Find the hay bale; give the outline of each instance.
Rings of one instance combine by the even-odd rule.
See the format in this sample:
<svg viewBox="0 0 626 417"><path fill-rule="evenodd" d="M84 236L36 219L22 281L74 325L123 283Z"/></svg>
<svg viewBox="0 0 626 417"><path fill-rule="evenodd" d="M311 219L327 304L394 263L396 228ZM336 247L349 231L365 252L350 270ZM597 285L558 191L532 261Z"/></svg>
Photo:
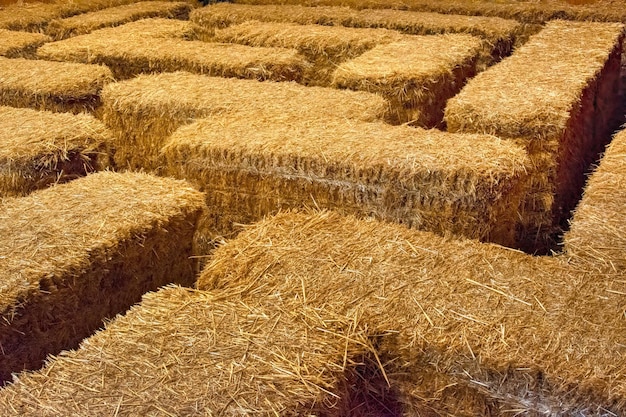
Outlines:
<svg viewBox="0 0 626 417"><path fill-rule="evenodd" d="M448 35L421 36L409 37L401 41L378 46L358 57L340 65L333 74L332 86L378 93L389 100L391 108L389 114L391 122L397 124L408 123L426 127L434 127L441 124L446 103L448 99L458 93L467 80L475 75L477 57L482 46L480 40L470 35Z"/></svg>
<svg viewBox="0 0 626 417"><path fill-rule="evenodd" d="M565 248L565 253L579 263L586 264L586 268L598 269L623 275L626 270L626 177L625 173L626 165L626 130L616 135L606 152L599 166L591 176L582 199L575 211L569 232L565 236L564 240Z"/></svg>
<svg viewBox="0 0 626 417"><path fill-rule="evenodd" d="M122 312L140 299L142 294L171 282L189 285L194 282L193 265L189 258L195 223L203 208L203 196L182 182L139 174L120 174L102 172L20 198L4 199L0 205L0 231L2 235L0 265L2 284L0 291L0 309L2 316L0 327L0 381L8 381L11 373L39 367L47 354L55 354L64 349L75 348L80 341L102 325L102 320Z"/></svg>
<svg viewBox="0 0 626 417"><path fill-rule="evenodd" d="M76 113L85 111L92 112L96 111L100 104L99 94L103 86L112 81L111 71L104 66L42 61L19 58L11 59L0 57L0 105L6 105L16 107L30 107L41 110Z"/></svg>
<svg viewBox="0 0 626 417"><path fill-rule="evenodd" d="M34 413L39 416L82 415L250 415L268 416L335 415L332 411L343 409L344 415L351 415L338 388L349 389L345 375L353 372L352 379L358 380L356 369L365 367L368 351L374 350L358 325L358 318L333 317L321 311L309 309L301 299L281 301L274 306L243 303L233 292L204 292L176 287L170 287L145 296L142 303L108 324L106 329L85 340L76 352L62 352L41 372L20 375L18 381L0 391L0 409L4 417Z"/></svg>
<svg viewBox="0 0 626 417"><path fill-rule="evenodd" d="M43 34L26 32L15 31L0 29L0 56L4 56L8 58L34 58L36 49L43 44L51 40L49 37Z"/></svg>
<svg viewBox="0 0 626 417"><path fill-rule="evenodd" d="M25 195L35 190L57 183L68 181L108 167L109 163L109 150L112 140L111 134L101 122L86 114L75 115L66 113L54 113L0 106L0 197Z"/></svg>
<svg viewBox="0 0 626 417"><path fill-rule="evenodd" d="M38 56L47 60L105 64L110 68L117 79L127 79L142 73L161 72L169 72L183 70L202 74L265 80L285 81L300 80L306 67L311 65L294 50L277 48L254 48L242 45L214 43L168 38L160 38L138 34L129 35L129 31L125 29L118 31L113 28L97 30L91 33L43 45L38 51Z"/></svg>
<svg viewBox="0 0 626 417"><path fill-rule="evenodd" d="M610 133L616 126L614 120L619 107L619 73L624 27L620 24L586 23L553 21L510 57L472 79L459 94L448 102L445 117L449 130L455 132L487 133L516 140L526 146L535 166L532 187L537 193L528 197L523 214L521 233L528 237L530 248L536 245L535 239L549 241L580 198L584 181L584 172L610 137Z"/></svg>
<svg viewBox="0 0 626 417"><path fill-rule="evenodd" d="M594 275L568 266L564 259L531 256L504 248L465 240L452 240L394 225L342 217L335 213L305 214L286 213L264 221L240 234L238 238L218 248L197 284L199 289L240 291L243 302L277 303L283 300L305 297L307 306L347 317L357 316L370 335L378 335L375 346L391 387L408 416L417 414L414 408L424 402L441 415L471 416L485 415L623 415L626 411L626 373L623 306L624 282L602 275Z"/></svg>
<svg viewBox="0 0 626 417"><path fill-rule="evenodd" d="M0 7L0 28L18 31L28 31L37 32L42 31L50 20L64 16L66 12L66 7L62 4L51 4L43 3L23 4L21 3Z"/></svg>
<svg viewBox="0 0 626 417"><path fill-rule="evenodd" d="M133 21L148 18L160 17L165 18L187 19L192 6L185 2L153 1L143 1L83 14L63 19L57 19L50 22L46 28L46 33L58 40L78 35L89 33L95 30L106 27L117 26Z"/></svg>
<svg viewBox="0 0 626 417"><path fill-rule="evenodd" d="M381 97L369 93L341 91L327 88L307 87L292 83L274 83L201 76L182 72L169 74L145 75L128 81L110 84L103 90L103 121L113 131L116 142L115 162L120 167L158 169L158 153L168 136L181 125L189 123L195 118L205 117L218 113L248 109L258 121L267 115L282 114L286 117L315 118L335 117L356 120L374 120L382 117L388 105Z"/></svg>
<svg viewBox="0 0 626 417"><path fill-rule="evenodd" d="M402 36L395 32L382 29L360 29L314 25L302 25L291 23L257 22L253 21L231 26L227 28L216 30L214 41L243 44L251 46L290 48L296 49L314 64L309 70L304 78L305 83L311 85L328 85L333 72L341 62L356 57L378 45L400 40Z"/></svg>
<svg viewBox="0 0 626 417"><path fill-rule="evenodd" d="M207 225L214 235L231 236L237 229L233 224L248 224L285 208L309 206L333 209L341 212L369 216L443 234L452 233L514 246L514 228L517 218L516 209L525 192L526 157L523 148L490 136L450 134L434 130L430 131L403 126L394 128L381 122L370 123L331 119L304 120L297 116L276 115L261 117L257 113L229 112L181 127L164 147L163 174L186 179L205 192L213 223Z"/></svg>

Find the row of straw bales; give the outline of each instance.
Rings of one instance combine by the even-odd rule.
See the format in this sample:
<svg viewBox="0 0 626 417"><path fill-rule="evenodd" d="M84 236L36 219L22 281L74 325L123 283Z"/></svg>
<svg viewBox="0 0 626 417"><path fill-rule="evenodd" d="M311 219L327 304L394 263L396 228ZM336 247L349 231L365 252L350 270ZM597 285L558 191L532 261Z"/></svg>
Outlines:
<svg viewBox="0 0 626 417"><path fill-rule="evenodd" d="M51 40L48 36L38 33L25 32L0 29L0 55L9 58L35 58L35 52L38 47Z"/></svg>
<svg viewBox="0 0 626 417"><path fill-rule="evenodd" d="M18 108L0 106L0 198L10 196L21 196L49 185L68 181L95 171L99 171L108 167L112 141L112 135L104 125L92 116L85 114L54 113Z"/></svg>
<svg viewBox="0 0 626 417"><path fill-rule="evenodd" d="M617 127L616 115L622 109L619 97L620 63L624 33L622 24L552 21L511 56L470 80L460 93L448 101L445 116L448 130L454 132L485 133L512 140L526 147L532 162L530 193L522 211L520 240L527 240L530 247L546 245L550 247L551 235L556 234L580 198L586 171L608 141L613 129Z"/></svg>
<svg viewBox="0 0 626 417"><path fill-rule="evenodd" d="M0 205L0 231L3 237L0 246L0 273L2 280L0 295L0 313L2 318L0 326L0 382L10 381L11 373L40 367L47 355L76 347L80 341L102 325L103 319L112 317L139 301L144 293L171 282L190 285L194 282L194 270L190 256L195 224L204 206L203 195L182 182L139 174L102 172L31 194L25 197L3 199Z"/></svg>

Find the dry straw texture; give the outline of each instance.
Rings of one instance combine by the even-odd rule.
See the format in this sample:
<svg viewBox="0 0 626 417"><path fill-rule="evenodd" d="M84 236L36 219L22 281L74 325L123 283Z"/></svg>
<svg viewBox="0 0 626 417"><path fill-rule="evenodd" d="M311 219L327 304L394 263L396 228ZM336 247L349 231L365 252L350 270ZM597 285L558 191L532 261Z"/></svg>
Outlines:
<svg viewBox="0 0 626 417"><path fill-rule="evenodd" d="M623 276L626 270L626 203L626 131L622 131L613 140L606 152L599 167L592 175L587 186L582 200L576 209L570 231L565 236L565 252L578 261L583 261L589 267L617 273Z"/></svg>
<svg viewBox="0 0 626 417"><path fill-rule="evenodd" d="M306 87L293 83L275 83L202 76L182 72L153 75L144 75L128 81L110 84L103 90L104 121L114 133L117 151L114 159L120 167L155 169L158 154L166 139L175 129L197 118L230 111L248 110L254 120L269 115L309 119L334 117L369 121L381 118L388 106L384 99L372 94L317 87Z"/></svg>
<svg viewBox="0 0 626 417"><path fill-rule="evenodd" d="M117 79L131 78L141 73L166 72L181 70L210 75L282 81L301 80L304 70L310 65L296 50L277 48L255 48L243 45L201 42L163 37L146 36L144 32L133 33L127 28L121 27L101 29L91 33L44 45L37 52L41 58L50 60L105 64L110 68Z"/></svg>
<svg viewBox="0 0 626 417"><path fill-rule="evenodd" d="M252 21L216 30L214 41L236 43L259 47L276 47L296 49L314 64L307 73L304 80L307 84L320 85L328 85L333 71L341 62L356 57L378 45L400 40L403 36L396 32L383 29L359 29L340 27L332 27L317 25L301 25L293 23L281 23Z"/></svg>
<svg viewBox="0 0 626 417"><path fill-rule="evenodd" d="M337 317L320 310L308 308L305 299L278 300L274 305L242 302L234 291L204 292L176 287L170 287L145 296L142 303L107 325L106 329L83 342L80 349L74 352L63 352L42 372L21 375L18 382L0 392L0 410L4 416L31 414L41 416L167 415L194 416L300 416L335 415L331 412L342 408L344 415L356 416L350 404L341 403L350 387L348 379L357 380L361 376L355 371L376 360L366 355L373 350L357 318ZM377 416L386 410L379 408Z"/></svg>
<svg viewBox="0 0 626 417"><path fill-rule="evenodd" d="M469 81L462 91L448 102L445 117L449 131L487 133L506 138L511 138L525 144L536 168L532 186L535 191L528 199L524 213L524 227L529 236L547 234L566 217L579 199L584 181L584 171L610 137L610 133L616 126L614 116L620 108L619 89L620 54L622 49L623 29L622 24L586 23L553 21L510 57Z"/></svg>
<svg viewBox="0 0 626 417"><path fill-rule="evenodd" d="M416 36L407 37L401 41L378 46L356 58L340 65L333 74L333 85L340 88L347 88L366 91L380 94L390 101L391 108L389 114L392 122L397 124L410 122L423 127L434 127L441 124L447 100L458 93L467 80L475 75L477 58L481 48L481 40L470 35L458 34L448 35Z"/></svg>
<svg viewBox="0 0 626 417"><path fill-rule="evenodd" d="M145 1L109 8L89 13L82 14L67 18L54 20L50 22L46 28L46 33L58 40L78 35L85 34L104 27L117 26L133 21L148 18L160 17L167 18L187 19L192 6L188 3L182 2L155 1Z"/></svg>
<svg viewBox="0 0 626 417"><path fill-rule="evenodd" d="M7 105L15 107L30 107L42 110L69 112L95 111L100 103L99 94L103 86L113 80L110 70L104 66L59 62L53 62L25 59L21 58L11 59L0 57L0 105Z"/></svg>
<svg viewBox="0 0 626 417"><path fill-rule="evenodd" d="M75 115L66 113L54 113L0 106L0 197L25 195L33 191L55 183L67 181L107 167L109 163L109 151L112 141L112 135L101 122L86 114Z"/></svg>
<svg viewBox="0 0 626 417"><path fill-rule="evenodd" d="M42 31L50 20L66 16L66 7L61 4L55 4L35 3L33 4L16 4L0 7L0 28L15 30L36 31Z"/></svg>
<svg viewBox="0 0 626 417"><path fill-rule="evenodd" d="M43 34L37 33L24 32L0 29L0 56L4 56L10 58L34 58L36 49L46 42L50 41L49 37Z"/></svg>
<svg viewBox="0 0 626 417"><path fill-rule="evenodd" d="M469 1L461 0L236 0L236 3L260 5L278 4L287 5L328 6L342 6L353 7L358 9L369 8L396 9L470 15L493 16L533 23L543 23L550 20L557 19L614 22L626 22L626 11L622 0L475 0Z"/></svg>
<svg viewBox="0 0 626 417"><path fill-rule="evenodd" d="M411 227L430 230L441 234L452 233L509 245L514 245L514 226L518 215L516 209L525 191L526 154L523 148L490 136L450 134L434 130L428 131L405 126L395 127L381 123L365 123L331 118L308 120L293 115L277 114L264 116L256 112L229 112L180 128L163 149L165 169L164 173L188 180L207 193L207 200L213 220L212 228L217 234L228 235L233 233L233 223L250 223L286 207L315 206L402 223Z"/></svg>
<svg viewBox="0 0 626 417"><path fill-rule="evenodd" d="M0 274L2 278L0 289L0 343L2 347L0 358L0 380L7 380L12 372L39 367L47 354L57 353L61 350L76 347L79 341L101 326L103 319L121 312L140 299L142 294L170 282L190 285L194 282L193 265L189 259L195 223L203 208L203 196L182 182L169 179L161 179L143 174L119 174L103 172L31 194L22 198L4 199L0 204L0 234L4 237L0 244Z"/></svg>
<svg viewBox="0 0 626 417"><path fill-rule="evenodd" d="M379 335L376 346L392 391L404 405L406 416L420 415L412 408L425 402L442 415L468 416L485 415L623 415L626 411L626 374L623 305L624 282L604 275L589 274L570 267L561 259L533 257L496 246L469 241L448 240L425 232L411 231L400 226L343 218L333 213L302 215L288 213L261 222L218 250L198 281L199 289L229 288L233 291L240 290L243 301L304 299L308 307L350 317L358 316L370 335Z"/></svg>

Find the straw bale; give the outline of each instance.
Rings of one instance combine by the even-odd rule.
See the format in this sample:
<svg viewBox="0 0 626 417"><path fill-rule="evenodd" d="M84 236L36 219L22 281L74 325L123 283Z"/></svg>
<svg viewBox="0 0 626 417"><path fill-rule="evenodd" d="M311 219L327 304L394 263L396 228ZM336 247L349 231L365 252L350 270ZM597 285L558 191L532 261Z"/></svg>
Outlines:
<svg viewBox="0 0 626 417"><path fill-rule="evenodd" d="M390 101L391 108L389 113L392 123L410 123L425 127L435 127L441 123L447 100L458 93L467 80L475 75L477 58L482 45L480 39L464 34L452 34L448 35L418 36L407 37L401 41L380 45L356 58L340 65L333 75L333 85L340 88L347 88L366 91L380 94Z"/></svg>
<svg viewBox="0 0 626 417"><path fill-rule="evenodd" d="M0 106L0 193L0 197L25 195L37 189L43 188L51 184L68 181L108 167L109 163L109 148L112 142L112 135L101 122L86 114L54 113Z"/></svg>
<svg viewBox="0 0 626 417"><path fill-rule="evenodd" d="M626 269L626 130L616 135L606 152L599 166L591 176L582 199L575 211L569 232L564 236L565 253L578 262L586 263L588 267L614 272L623 275Z"/></svg>
<svg viewBox="0 0 626 417"><path fill-rule="evenodd" d="M296 49L314 64L310 69L305 77L305 82L310 85L328 85L333 71L341 62L356 57L378 45L400 40L403 36L396 32L383 29L360 29L314 25L301 25L293 23L281 23L252 21L222 29L216 30L214 41L243 44L253 46L291 48Z"/></svg>
<svg viewBox="0 0 626 417"><path fill-rule="evenodd" d="M138 34L132 36L124 29L116 33L115 28L98 30L91 33L43 45L38 51L38 56L49 60L104 64L110 68L117 79L131 78L141 73L160 72L169 72L181 70L210 75L280 81L300 80L306 67L310 65L305 59L294 50L279 48L255 48L243 45L215 43L168 38L160 38Z"/></svg>
<svg viewBox="0 0 626 417"><path fill-rule="evenodd" d="M155 169L159 151L169 135L182 125L189 123L195 118L206 117L217 113L247 109L260 119L266 115L280 115L298 117L305 119L333 117L369 121L381 118L388 106L385 100L376 95L360 92L340 91L335 89L316 87L306 87L293 83L275 83L201 76L182 72L154 75L144 75L128 81L110 84L103 90L103 121L113 131L116 143L115 162L120 167Z"/></svg>
<svg viewBox="0 0 626 417"><path fill-rule="evenodd" d="M35 58L35 50L44 43L50 41L49 37L43 34L26 32L15 31L0 29L0 56L4 56L8 58Z"/></svg>
<svg viewBox="0 0 626 417"><path fill-rule="evenodd" d="M0 7L0 28L21 31L31 31L35 32L42 31L50 20L65 16L65 5L59 4L33 3L35 4L16 4Z"/></svg>
<svg viewBox="0 0 626 417"><path fill-rule="evenodd" d="M83 14L63 19L57 19L50 22L46 28L46 33L58 40L74 36L88 33L101 28L112 26L118 26L129 22L147 18L161 17L166 18L187 19L191 8L190 3L180 2L158 1L143 1Z"/></svg>
<svg viewBox="0 0 626 417"><path fill-rule="evenodd" d="M385 124L348 121L336 118L308 120L286 115L262 116L254 112L228 112L181 127L164 147L164 174L188 180L206 193L214 232L225 237L237 231L233 224L251 223L282 208L308 206L334 209L341 212L375 217L442 234L452 233L509 245L514 245L514 228L517 218L516 208L525 192L526 155L523 148L490 136L453 134Z"/></svg>
<svg viewBox="0 0 626 417"><path fill-rule="evenodd" d="M21 58L11 59L0 57L0 105L6 105L16 107L30 107L41 110L47 110L59 112L71 112L96 111L100 104L99 94L103 86L112 81L111 71L104 66L59 62L53 62L25 59Z"/></svg>
<svg viewBox="0 0 626 417"><path fill-rule="evenodd" d="M0 326L0 381L6 381L12 372L39 367L47 355L78 346L79 341L101 326L104 318L120 313L141 299L142 294L171 282L189 285L194 282L193 265L189 258L195 223L203 208L203 196L183 182L140 174L120 174L102 172L31 194L25 197L4 199L0 205L0 233L3 237L0 244L0 273L2 277L0 300L2 319Z"/></svg>
<svg viewBox="0 0 626 417"><path fill-rule="evenodd" d="M310 309L302 299L282 300L272 306L241 302L236 292L205 292L177 287L169 287L146 295L141 304L132 308L127 314L107 324L106 329L85 340L77 351L60 353L42 372L20 374L18 381L0 391L0 410L4 416L35 414L39 416L79 415L179 415L270 416L363 415L348 407L348 378L355 380L366 378L358 373L376 359L367 356L373 348L357 318L335 317L317 309Z"/></svg>
<svg viewBox="0 0 626 417"><path fill-rule="evenodd" d="M328 212L312 214L282 214L249 228L236 239L218 248L197 284L199 289L240 291L243 302L276 302L280 299L304 298L308 306L350 317L358 315L370 334L380 335L375 345L391 387L407 410L424 401L442 415L470 416L483 415L577 415L594 416L623 415L626 411L626 372L623 306L624 281L604 275L589 274L568 266L563 259L531 256L497 246L466 240L454 240L375 221L362 221ZM457 408L462 399L472 405L471 409ZM405 411L406 416L418 414Z"/></svg>
<svg viewBox="0 0 626 417"><path fill-rule="evenodd" d="M616 114L620 110L619 85L620 57L623 39L623 26L618 24L588 23L553 21L510 57L469 81L460 94L448 101L445 116L449 131L458 132L489 133L504 138L511 138L525 144L536 168L532 186L537 192L529 197L523 214L522 229L530 238L553 233L569 214L580 197L586 169L609 139L611 131L616 127Z"/></svg>
<svg viewBox="0 0 626 417"><path fill-rule="evenodd" d="M156 37L159 38L172 38L190 40L210 40L211 33L204 31L196 25L188 21L176 19L156 18L146 18L123 24L115 27L98 29L99 36L115 38L124 37L130 41L134 42L136 38Z"/></svg>

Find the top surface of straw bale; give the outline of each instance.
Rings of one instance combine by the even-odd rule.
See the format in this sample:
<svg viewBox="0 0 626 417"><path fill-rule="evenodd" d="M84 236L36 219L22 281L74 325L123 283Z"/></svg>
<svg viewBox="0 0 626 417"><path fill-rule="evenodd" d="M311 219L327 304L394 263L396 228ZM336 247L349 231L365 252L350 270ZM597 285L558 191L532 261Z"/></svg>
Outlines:
<svg viewBox="0 0 626 417"><path fill-rule="evenodd" d="M188 21L176 19L169 19L156 17L137 20L115 27L98 29L97 32L102 38L114 38L125 37L130 42L137 38L154 37L189 39L191 40L196 38L196 32L192 24Z"/></svg>
<svg viewBox="0 0 626 417"><path fill-rule="evenodd" d="M164 17L170 17L183 16L189 13L191 7L189 3L181 2L159 1L143 1L78 15L60 20L54 20L49 23L46 29L47 33L53 35L58 38L87 33L97 29L109 26L116 26L131 21L138 20L144 18L161 16Z"/></svg>
<svg viewBox="0 0 626 417"><path fill-rule="evenodd" d="M7 55L14 54L26 48L38 46L46 42L51 41L49 37L43 34L39 33L23 32L0 29L0 55Z"/></svg>
<svg viewBox="0 0 626 417"><path fill-rule="evenodd" d="M599 268L623 274L626 270L626 131L621 131L613 140L609 146L599 166L591 176L582 199L574 214L570 230L565 236L564 240L566 253L578 260L584 260L594 268Z"/></svg>
<svg viewBox="0 0 626 417"><path fill-rule="evenodd" d="M0 162L5 161L23 162L32 161L34 157L42 160L34 164L41 167L46 166L45 160L57 155L64 156L70 150L79 148L87 150L92 149L97 149L107 141L110 141L110 134L104 125L88 114L54 113L29 109L16 108L0 106Z"/></svg>
<svg viewBox="0 0 626 417"><path fill-rule="evenodd" d="M270 308L243 303L235 293L222 292L210 293L168 286L158 292L145 295L141 304L134 307L125 315L107 324L106 329L85 340L77 351L63 352L56 359L53 365L41 372L20 375L19 381L3 389L0 395L0 411L4 416L30 414L41 416L78 415L156 415L291 416L316 415L326 407L323 401L347 367L356 366L352 361L355 355L368 349L368 343L348 319L326 316L320 311L311 311L298 299L281 302ZM331 396L329 404L338 399ZM38 392L31 401L33 390Z"/></svg>
<svg viewBox="0 0 626 417"><path fill-rule="evenodd" d="M271 160L281 161L290 156L323 161L322 165L344 164L357 172L375 167L395 172L399 184L410 186L412 177L427 171L430 175L444 171L443 178L466 174L471 174L491 178L513 175L525 171L526 158L525 151L507 141L484 135L463 135L403 126L392 126L382 123L358 123L334 118L330 119L298 120L295 124L292 117L281 114L263 117L255 112L233 112L196 122L178 129L164 149L180 147L211 150L221 156L220 148L237 155L254 155ZM349 169L328 169L328 175L336 174L341 179Z"/></svg>
<svg viewBox="0 0 626 417"><path fill-rule="evenodd" d="M241 288L242 299L288 298L305 296L308 307L325 309L349 316L357 315L376 334L398 334L389 340L392 357L401 357L388 371L404 363L411 367L396 371L414 374L423 367L436 367L438 372L453 374L457 383L475 384L495 398L505 398L520 409L555 415L584 415L603 406L619 415L626 409L626 346L623 341L626 324L623 317L624 281L574 270L558 259L534 257L492 245L446 239L425 232L411 231L400 226L370 221L361 221L331 213L305 215L286 213L259 223L216 251L197 283L199 289Z"/></svg>
<svg viewBox="0 0 626 417"><path fill-rule="evenodd" d="M0 57L0 90L20 91L24 94L57 96L65 98L78 98L97 95L104 85L113 80L110 69L104 66L73 63L20 59L9 59Z"/></svg>
<svg viewBox="0 0 626 417"><path fill-rule="evenodd" d="M560 133L565 128L573 106L579 102L585 88L597 75L603 67L609 55L617 45L623 30L623 25L619 24L552 21L511 56L470 80L460 93L448 102L445 118L450 130L481 132L507 137L544 137Z"/></svg>
<svg viewBox="0 0 626 417"><path fill-rule="evenodd" d="M69 271L78 272L89 267L91 259L116 246L120 242L145 233L157 225L175 216L183 216L187 211L200 209L204 203L203 196L181 181L153 177L145 174L120 174L101 172L21 198L4 199L0 204L0 234L5 238L0 241L0 268L2 279L0 286L0 311L10 322L10 308L26 298L32 293L39 293L40 279L62 277Z"/></svg>
<svg viewBox="0 0 626 417"><path fill-rule="evenodd" d="M213 112L248 109L268 114L297 114L305 118L320 118L333 117L354 119L368 121L381 118L388 106L386 101L381 97L373 94L338 90L318 87L306 87L293 83L275 83L202 76L181 72L153 75L143 75L127 81L107 85L101 95L105 108L105 112L115 111L123 114L171 114L195 112L199 114L208 114Z"/></svg>
<svg viewBox="0 0 626 417"><path fill-rule="evenodd" d="M0 7L0 28L19 30L31 30L43 28L50 20L63 16L66 12L65 6L61 4L52 4L36 3L34 4L15 4L4 7Z"/></svg>
<svg viewBox="0 0 626 417"><path fill-rule="evenodd" d="M480 51L482 44L480 39L469 35L457 34L447 35L417 36L407 36L401 41L378 46L356 58L342 64L336 70L333 77L333 83L339 86L348 87L365 83L373 83L383 85L405 84L409 79L419 82L438 78L449 73L456 67L475 58Z"/></svg>

